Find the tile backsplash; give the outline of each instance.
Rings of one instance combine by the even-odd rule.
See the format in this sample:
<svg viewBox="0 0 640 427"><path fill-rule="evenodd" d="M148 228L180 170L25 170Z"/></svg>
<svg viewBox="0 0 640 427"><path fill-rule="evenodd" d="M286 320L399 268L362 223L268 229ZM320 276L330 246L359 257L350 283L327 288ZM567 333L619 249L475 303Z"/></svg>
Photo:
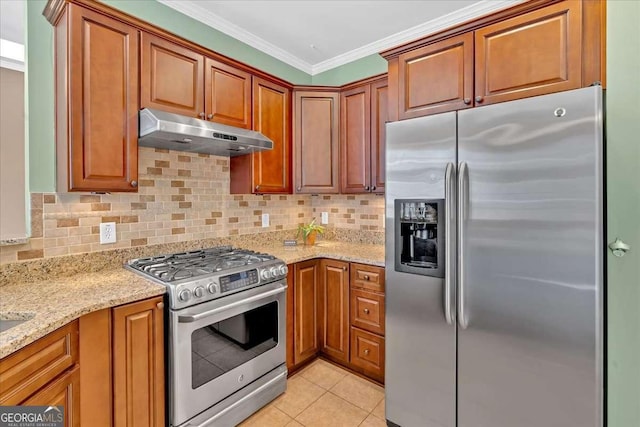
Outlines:
<svg viewBox="0 0 640 427"><path fill-rule="evenodd" d="M31 193L31 238L27 244L0 247L0 264L26 260L141 246L285 230L291 230L292 238L299 224L309 222L314 216L320 222L320 212L328 211L330 225L339 236L339 229L382 231L384 212L384 197L372 195L229 195L229 158L140 147L139 152L139 192L130 194L124 193L98 195L73 193L46 194ZM100 222L116 222L117 243L103 245L99 244L99 226ZM261 227L261 217L264 212L270 215L270 227Z"/></svg>

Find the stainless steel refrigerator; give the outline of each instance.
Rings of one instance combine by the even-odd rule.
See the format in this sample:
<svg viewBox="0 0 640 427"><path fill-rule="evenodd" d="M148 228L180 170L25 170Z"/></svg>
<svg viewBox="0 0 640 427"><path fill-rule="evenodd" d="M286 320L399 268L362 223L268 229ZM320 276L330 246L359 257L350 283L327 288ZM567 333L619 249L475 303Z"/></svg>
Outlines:
<svg viewBox="0 0 640 427"><path fill-rule="evenodd" d="M603 426L603 96L598 86L386 124L386 417L389 425L431 427L592 427Z"/></svg>

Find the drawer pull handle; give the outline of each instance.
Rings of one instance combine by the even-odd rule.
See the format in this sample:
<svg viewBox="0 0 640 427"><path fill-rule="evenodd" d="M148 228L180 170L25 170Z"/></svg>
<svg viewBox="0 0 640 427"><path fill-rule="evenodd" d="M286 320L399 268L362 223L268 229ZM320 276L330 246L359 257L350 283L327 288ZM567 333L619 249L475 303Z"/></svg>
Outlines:
<svg viewBox="0 0 640 427"><path fill-rule="evenodd" d="M364 351L364 355L368 355L370 352L370 350L369 349L365 349Z"/></svg>
<svg viewBox="0 0 640 427"><path fill-rule="evenodd" d="M368 281L370 280L370 276L366 275L362 276L365 278L363 279Z"/></svg>
<svg viewBox="0 0 640 427"><path fill-rule="evenodd" d="M365 314L369 314L370 310L368 308L364 308L363 310Z"/></svg>

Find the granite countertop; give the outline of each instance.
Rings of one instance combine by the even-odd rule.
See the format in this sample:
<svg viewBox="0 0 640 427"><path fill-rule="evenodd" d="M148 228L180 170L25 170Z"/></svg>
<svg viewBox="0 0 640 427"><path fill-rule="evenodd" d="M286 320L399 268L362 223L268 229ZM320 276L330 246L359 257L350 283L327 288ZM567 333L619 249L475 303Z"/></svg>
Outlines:
<svg viewBox="0 0 640 427"><path fill-rule="evenodd" d="M385 263L385 254L384 245L349 243L337 241L319 241L313 246L308 246L302 245L289 247L285 246L281 243L268 245L248 246L246 248L270 254L275 256L290 264L316 258L329 258L384 267Z"/></svg>
<svg viewBox="0 0 640 427"><path fill-rule="evenodd" d="M25 280L11 281L0 287L0 319L6 320L29 319L20 324L0 333L0 359L16 351L85 314L102 309L116 306L164 294L166 288L119 266L122 264L114 260L115 267L96 272L75 274L64 277L57 277L53 271L48 279L36 278L29 280L28 272L22 276ZM380 266L384 266L384 245L349 243L337 241L320 241L314 246L303 246L285 247L281 242L275 243L246 243L237 246L274 255L289 264L316 258L329 258Z"/></svg>
<svg viewBox="0 0 640 427"><path fill-rule="evenodd" d="M16 283L0 287L0 318L4 320L27 318L25 322L0 333L0 359L16 351L85 314L102 309L116 306L164 294L165 288L123 268L117 268L96 273L80 274L43 281Z"/></svg>

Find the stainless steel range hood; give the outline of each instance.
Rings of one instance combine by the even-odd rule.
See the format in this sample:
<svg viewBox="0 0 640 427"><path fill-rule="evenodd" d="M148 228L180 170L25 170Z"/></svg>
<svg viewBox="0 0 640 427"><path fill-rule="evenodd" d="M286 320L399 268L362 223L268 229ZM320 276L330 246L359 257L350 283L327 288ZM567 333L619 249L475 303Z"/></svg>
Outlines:
<svg viewBox="0 0 640 427"><path fill-rule="evenodd" d="M166 112L145 108L139 112L139 134L138 145L142 146L223 156L235 156L273 149L273 141L258 132Z"/></svg>

